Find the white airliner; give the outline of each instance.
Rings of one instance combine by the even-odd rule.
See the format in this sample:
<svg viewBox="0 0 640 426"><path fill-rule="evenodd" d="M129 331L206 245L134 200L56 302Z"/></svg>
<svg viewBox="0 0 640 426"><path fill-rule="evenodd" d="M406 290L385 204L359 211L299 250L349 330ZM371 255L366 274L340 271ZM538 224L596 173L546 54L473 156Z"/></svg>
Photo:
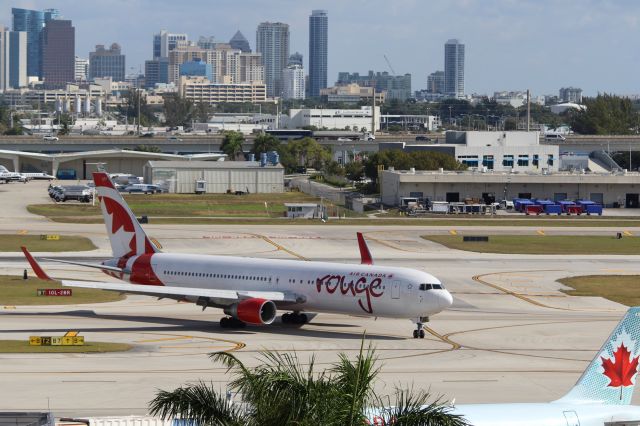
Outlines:
<svg viewBox="0 0 640 426"><path fill-rule="evenodd" d="M106 173L98 172L93 175L114 257L99 265L51 259L48 260L96 268L129 284L61 280L64 286L102 289L190 301L200 306L221 308L228 316L219 321L222 327L270 324L274 321L278 310L290 311L282 316L283 322L303 324L309 319L304 312L333 313L372 317L406 318L415 321L414 338L424 338L423 324L431 316L451 306L453 298L437 278L425 272L399 267L374 266L367 246L362 235L357 233L362 265L337 263L249 258L241 257L161 253L148 238L134 215ZM36 273L45 274L25 249L25 253Z"/></svg>
<svg viewBox="0 0 640 426"><path fill-rule="evenodd" d="M600 426L612 424L637 424L640 420L640 406L630 405L634 389L640 356L640 307L630 308L570 392L560 399L549 403L476 404L472 405L455 405L453 413L463 416L472 426ZM370 415L370 425L385 425L385 415L379 412L377 416Z"/></svg>

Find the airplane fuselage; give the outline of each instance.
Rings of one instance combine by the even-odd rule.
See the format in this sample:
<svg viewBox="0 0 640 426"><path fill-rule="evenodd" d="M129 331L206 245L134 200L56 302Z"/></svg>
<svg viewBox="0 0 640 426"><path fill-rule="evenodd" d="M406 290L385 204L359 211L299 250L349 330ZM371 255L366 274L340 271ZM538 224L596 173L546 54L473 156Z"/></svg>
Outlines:
<svg viewBox="0 0 640 426"><path fill-rule="evenodd" d="M640 407L625 405L565 404L556 402L554 403L527 403L505 404L481 404L459 405L455 407L454 413L463 415L468 422L475 426L603 426L606 422L625 421L640 421Z"/></svg>
<svg viewBox="0 0 640 426"><path fill-rule="evenodd" d="M367 265L320 262L186 254L155 253L108 261L103 264L122 268L125 273L108 273L133 284L242 291L272 291L287 292L295 295L299 303L278 304L280 309L295 311L315 311L366 316L401 318L427 317L437 313L450 306L451 296L438 279L428 273L405 268ZM194 303L198 300L186 298Z"/></svg>

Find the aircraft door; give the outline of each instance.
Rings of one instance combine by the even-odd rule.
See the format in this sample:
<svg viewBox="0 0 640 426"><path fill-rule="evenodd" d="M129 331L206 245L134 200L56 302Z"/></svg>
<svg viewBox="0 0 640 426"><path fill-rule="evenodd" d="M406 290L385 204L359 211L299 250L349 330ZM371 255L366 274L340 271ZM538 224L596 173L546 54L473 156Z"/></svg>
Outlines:
<svg viewBox="0 0 640 426"><path fill-rule="evenodd" d="M394 299L399 299L400 297L400 281L393 281L392 285L391 294L391 298Z"/></svg>
<svg viewBox="0 0 640 426"><path fill-rule="evenodd" d="M567 426L580 426L580 423L576 412L574 411L564 411L563 413L567 423Z"/></svg>

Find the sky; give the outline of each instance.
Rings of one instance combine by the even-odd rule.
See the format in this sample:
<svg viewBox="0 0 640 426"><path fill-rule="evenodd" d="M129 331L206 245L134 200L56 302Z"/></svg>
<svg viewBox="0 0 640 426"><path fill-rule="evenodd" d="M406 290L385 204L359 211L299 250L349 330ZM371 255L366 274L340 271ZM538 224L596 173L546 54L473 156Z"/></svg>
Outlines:
<svg viewBox="0 0 640 426"><path fill-rule="evenodd" d="M329 15L329 86L335 82L338 72L391 71L384 58L386 54L396 74L412 73L412 91L425 88L428 73L443 69L445 41L455 37L465 43L465 93L491 94L495 91L531 89L534 95L557 94L560 87L581 87L586 95L601 93L639 94L638 71L640 64L640 1L634 0L332 0L315 1L295 0L36 0L9 0L0 5L0 25L11 26L11 7L35 9L58 8L65 19L71 19L76 29L76 54L86 58L96 44L120 43L127 58L127 73L138 70L152 54L152 36L161 29L186 34L196 41L200 35L213 36L220 41L228 41L239 28L255 50L255 32L258 24L265 21L289 23L291 36L291 53L301 51L308 69L308 17L313 9L326 9Z"/></svg>

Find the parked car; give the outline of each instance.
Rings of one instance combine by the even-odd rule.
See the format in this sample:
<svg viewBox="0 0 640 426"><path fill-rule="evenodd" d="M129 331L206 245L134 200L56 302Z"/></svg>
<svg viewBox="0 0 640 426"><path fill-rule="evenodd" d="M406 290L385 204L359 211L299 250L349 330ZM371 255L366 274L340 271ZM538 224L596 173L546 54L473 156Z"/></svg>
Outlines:
<svg viewBox="0 0 640 426"><path fill-rule="evenodd" d="M419 135L415 137L415 141L430 141L432 140L428 137L424 135Z"/></svg>
<svg viewBox="0 0 640 426"><path fill-rule="evenodd" d="M44 141L59 141L59 138L55 136L51 135L45 135L43 138Z"/></svg>
<svg viewBox="0 0 640 426"><path fill-rule="evenodd" d="M90 202L93 197L93 190L87 186L83 185L71 185L69 186L61 186L55 194L54 199L59 202L64 202L72 200L83 202Z"/></svg>
<svg viewBox="0 0 640 426"><path fill-rule="evenodd" d="M154 194L160 192L159 188L155 185L145 184L132 184L124 187L123 192L127 192L130 194L135 193Z"/></svg>

